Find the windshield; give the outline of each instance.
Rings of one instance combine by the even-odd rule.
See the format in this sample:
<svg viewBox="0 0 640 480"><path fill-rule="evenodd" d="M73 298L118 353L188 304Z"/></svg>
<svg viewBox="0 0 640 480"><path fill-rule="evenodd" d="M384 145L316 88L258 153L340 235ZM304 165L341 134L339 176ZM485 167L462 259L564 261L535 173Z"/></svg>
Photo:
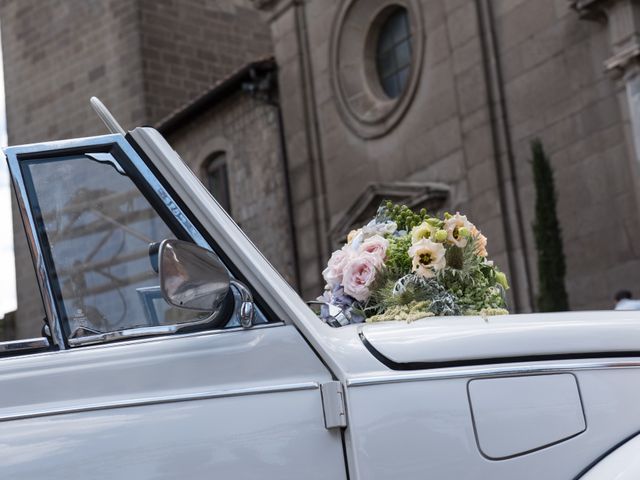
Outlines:
<svg viewBox="0 0 640 480"><path fill-rule="evenodd" d="M88 155L78 155L59 158L28 161L24 170L25 180L30 192L36 224L42 236L48 244L58 289L58 303L62 305L65 328L68 339L125 329L183 323L208 314L173 308L161 298L158 275L149 258L149 245L176 236L113 158L106 162L110 154L102 154L100 162Z"/></svg>

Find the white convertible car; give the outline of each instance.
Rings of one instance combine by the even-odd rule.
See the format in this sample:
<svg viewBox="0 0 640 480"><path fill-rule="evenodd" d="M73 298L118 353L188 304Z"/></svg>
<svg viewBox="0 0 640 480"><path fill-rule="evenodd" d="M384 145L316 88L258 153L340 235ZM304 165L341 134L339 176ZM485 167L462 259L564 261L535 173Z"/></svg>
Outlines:
<svg viewBox="0 0 640 480"><path fill-rule="evenodd" d="M47 324L42 338L0 344L0 479L326 479L639 480L640 474L640 357L640 317L632 312L578 312L561 314L431 318L409 324L398 322L331 327L320 321L232 221L156 130L143 127L124 133L104 109L99 111L114 133L103 136L6 148L6 154L46 308Z"/></svg>

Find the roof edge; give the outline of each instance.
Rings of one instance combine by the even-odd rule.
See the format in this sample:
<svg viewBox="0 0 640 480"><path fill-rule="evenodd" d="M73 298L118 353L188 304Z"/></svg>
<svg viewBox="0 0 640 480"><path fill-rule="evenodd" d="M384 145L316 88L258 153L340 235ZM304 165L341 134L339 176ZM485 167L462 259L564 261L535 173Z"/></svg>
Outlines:
<svg viewBox="0 0 640 480"><path fill-rule="evenodd" d="M166 135L172 133L180 128L186 123L203 113L210 107L221 101L235 91L241 88L243 83L250 78L253 71L267 72L275 70L277 65L273 56L250 62L216 83L200 95L176 110L172 112L156 123L155 127L161 134Z"/></svg>

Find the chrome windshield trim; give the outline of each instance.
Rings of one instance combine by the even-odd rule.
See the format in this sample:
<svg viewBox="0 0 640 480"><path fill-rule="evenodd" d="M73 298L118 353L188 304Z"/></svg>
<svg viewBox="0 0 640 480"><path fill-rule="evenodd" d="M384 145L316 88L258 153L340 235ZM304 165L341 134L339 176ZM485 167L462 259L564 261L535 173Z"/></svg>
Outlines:
<svg viewBox="0 0 640 480"><path fill-rule="evenodd" d="M631 359L615 358L595 361L587 358L583 361L550 362L544 363L498 366L460 367L462 368L409 372L393 372L347 379L347 387L354 387L420 381L505 376L512 376L536 374L561 373L590 370L618 369L631 368L640 368L640 358Z"/></svg>
<svg viewBox="0 0 640 480"><path fill-rule="evenodd" d="M49 156L72 154L86 154L86 147L105 147L116 145L127 157L129 161L145 180L148 186L162 202L195 243L205 248L210 248L203 236L194 226L123 135L119 134L106 135L7 147L4 149L16 195L17 203L25 228L25 232L35 267L35 271L42 297L46 316L50 324L53 342L62 350L67 348L62 326L61 315L54 299L52 284L46 267L44 254L35 233L37 231L20 166L20 157L31 157L36 153L40 159Z"/></svg>
<svg viewBox="0 0 640 480"><path fill-rule="evenodd" d="M178 205L171 197L167 191L127 140L120 135L116 135L118 138L118 144L135 168L143 177L152 190L197 245L207 249L211 249L211 247L196 227L190 221L186 215Z"/></svg>
<svg viewBox="0 0 640 480"><path fill-rule="evenodd" d="M133 407L137 407L172 403L176 403L230 397L311 390L315 390L321 388L317 382L302 382L294 383L225 390L209 391L204 392L146 397L115 401L97 403L84 405L42 409L21 413L0 415L0 422L19 420L50 416Z"/></svg>
<svg viewBox="0 0 640 480"><path fill-rule="evenodd" d="M6 341L0 342L0 354L7 353L11 353L23 351L28 351L38 349L45 349L50 347L50 343L46 337L37 337L39 338L19 339L21 340Z"/></svg>

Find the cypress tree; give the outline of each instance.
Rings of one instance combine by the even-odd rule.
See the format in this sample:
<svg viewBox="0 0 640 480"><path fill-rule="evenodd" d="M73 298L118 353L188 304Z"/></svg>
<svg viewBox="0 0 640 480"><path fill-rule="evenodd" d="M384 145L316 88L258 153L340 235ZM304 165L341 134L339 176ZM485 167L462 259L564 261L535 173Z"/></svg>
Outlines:
<svg viewBox="0 0 640 480"><path fill-rule="evenodd" d="M538 275L538 290L537 307L540 312L564 311L569 309L564 280L566 268L561 235L561 231L556 212L556 195L552 167L539 139L535 139L531 143L533 173L536 192L535 211L535 217L533 225L537 253Z"/></svg>

